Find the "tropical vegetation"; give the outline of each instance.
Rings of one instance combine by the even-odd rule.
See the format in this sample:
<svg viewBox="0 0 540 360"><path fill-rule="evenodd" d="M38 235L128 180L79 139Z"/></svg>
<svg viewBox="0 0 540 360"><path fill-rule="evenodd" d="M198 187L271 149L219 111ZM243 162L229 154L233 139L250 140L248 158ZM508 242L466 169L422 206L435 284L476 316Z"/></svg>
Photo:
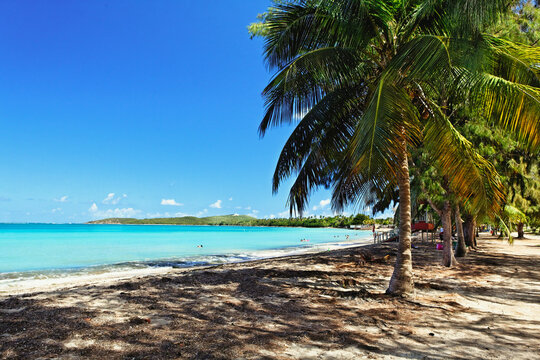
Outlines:
<svg viewBox="0 0 540 360"><path fill-rule="evenodd" d="M495 167L459 129L469 122L481 118L488 126L498 128L521 145L526 152L536 154L540 143L540 81L539 76L540 52L537 47L517 42L509 36L495 32L492 26L516 21L517 16L509 1L495 0L334 0L300 0L296 1L278 1L249 28L251 35L264 38L264 60L275 74L263 92L267 107L259 128L261 136L271 127L292 123L296 124L278 159L273 179L273 191L277 191L285 178L294 177L288 200L291 213L303 214L313 191L320 187L333 188L332 206L336 211L363 203L389 204L395 199L399 204L399 244L395 267L387 293L407 296L414 293L411 250L411 181L431 171L440 190L423 197L440 218L444 229L445 254L443 264L450 267L455 262L451 244L452 210L456 210L456 224L462 225L459 208L472 219L501 219L507 204L507 192ZM422 158L426 165L417 173L415 163ZM436 205L431 196L441 199ZM460 231L465 242L466 231Z"/></svg>
<svg viewBox="0 0 540 360"><path fill-rule="evenodd" d="M245 226L264 226L287 227L323 227L348 228L352 225L369 225L373 224L388 225L393 225L393 218L381 219L383 218L374 219L367 215L363 214L358 214L347 216L340 215L332 216L312 216L300 218L277 218L259 219L246 215L227 215L204 217L201 218L192 216L165 218L152 218L146 219L124 218L111 218L91 221L87 224L115 224L138 225L210 225Z"/></svg>

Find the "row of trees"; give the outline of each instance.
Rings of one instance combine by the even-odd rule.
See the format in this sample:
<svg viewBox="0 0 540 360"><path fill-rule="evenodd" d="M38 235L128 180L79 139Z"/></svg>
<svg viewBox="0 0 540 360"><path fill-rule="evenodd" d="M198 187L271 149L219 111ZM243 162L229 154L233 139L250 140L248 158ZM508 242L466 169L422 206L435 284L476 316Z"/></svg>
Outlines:
<svg viewBox="0 0 540 360"><path fill-rule="evenodd" d="M536 23L530 19L537 4L499 0L333 0L300 0L296 1L278 1L250 27L251 35L264 38L264 56L267 66L277 72L263 92L266 103L266 111L259 129L262 136L271 127L293 122L297 124L280 154L273 179L273 191L277 191L284 179L294 177L288 200L291 214L300 214L307 206L311 192L320 187L333 188L332 207L337 211L359 203L372 205L373 211L381 211L394 202L399 203L399 245L395 267L387 292L393 294L408 295L413 293L411 246L411 221L416 211L428 208L440 218L444 231L444 265L451 266L456 263L451 244L452 224L456 224L459 241L457 255L466 255L466 241L476 222L487 220L507 226L510 214L515 218L517 202L527 201L535 213L533 200L538 194L530 191L532 182L538 184L538 166L535 162L540 142L540 51L534 45ZM492 130L493 134L482 132L482 128Z"/></svg>
<svg viewBox="0 0 540 360"><path fill-rule="evenodd" d="M369 225L373 224L388 225L393 224L393 218L379 219L374 219L367 215L361 214L356 214L358 215L348 217L340 215L334 216L328 216L297 218L258 219L253 222L259 226L281 226L304 227L325 227L348 228L352 225Z"/></svg>

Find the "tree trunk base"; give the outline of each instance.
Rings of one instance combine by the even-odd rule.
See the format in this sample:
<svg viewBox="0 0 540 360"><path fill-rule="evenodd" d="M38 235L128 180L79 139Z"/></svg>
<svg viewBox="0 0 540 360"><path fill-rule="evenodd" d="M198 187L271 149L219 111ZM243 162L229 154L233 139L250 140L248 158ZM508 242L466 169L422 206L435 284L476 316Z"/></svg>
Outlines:
<svg viewBox="0 0 540 360"><path fill-rule="evenodd" d="M407 279L395 280L393 276L387 289L385 293L392 296L397 296L405 298L415 298L416 295L412 278Z"/></svg>
<svg viewBox="0 0 540 360"><path fill-rule="evenodd" d="M415 297L415 292L412 271L412 255L411 250L406 250L402 254L398 254L395 267L388 287L386 291L387 295L397 296L409 298Z"/></svg>
<svg viewBox="0 0 540 360"><path fill-rule="evenodd" d="M467 250L465 248L461 247L458 246L455 253L455 257L465 257L467 253Z"/></svg>
<svg viewBox="0 0 540 360"><path fill-rule="evenodd" d="M456 259L452 257L452 258L448 260L444 258L441 264L442 265L446 267L451 267L455 266L459 264Z"/></svg>
<svg viewBox="0 0 540 360"><path fill-rule="evenodd" d="M524 225L521 221L518 225L517 231L518 233L517 239L524 239Z"/></svg>

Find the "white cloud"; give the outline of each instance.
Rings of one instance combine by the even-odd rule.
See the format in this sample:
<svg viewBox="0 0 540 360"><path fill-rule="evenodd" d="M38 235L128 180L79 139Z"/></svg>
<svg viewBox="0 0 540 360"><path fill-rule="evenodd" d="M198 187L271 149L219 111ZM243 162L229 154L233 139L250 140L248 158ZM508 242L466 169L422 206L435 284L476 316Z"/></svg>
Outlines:
<svg viewBox="0 0 540 360"><path fill-rule="evenodd" d="M232 215L234 216L238 216L240 215L236 213L234 214Z"/></svg>
<svg viewBox="0 0 540 360"><path fill-rule="evenodd" d="M136 210L132 208L117 208L115 209L110 209L104 212L101 213L103 213L103 217L120 217L118 218L125 217L135 217L142 212L140 210Z"/></svg>
<svg viewBox="0 0 540 360"><path fill-rule="evenodd" d="M176 202L174 199L162 199L161 201L161 205L174 206L181 206L184 204Z"/></svg>
<svg viewBox="0 0 540 360"><path fill-rule="evenodd" d="M66 202L68 198L68 197L69 196L65 195L59 198L55 198L54 201L59 202Z"/></svg>
<svg viewBox="0 0 540 360"><path fill-rule="evenodd" d="M99 209L96 203L93 203L91 207L90 206L89 211L94 218L109 218L113 217L120 218L131 217L135 217L141 213L142 211L131 208L120 208L104 210L99 210Z"/></svg>
<svg viewBox="0 0 540 360"><path fill-rule="evenodd" d="M136 210L132 208L117 208L115 209L109 209L105 211L99 211L95 214L99 217L107 218L112 217L124 218L127 217L136 217L137 215L141 213L141 211L140 210Z"/></svg>
<svg viewBox="0 0 540 360"><path fill-rule="evenodd" d="M197 215L198 216L200 216L206 214L208 211L208 209L203 209L203 210L198 212Z"/></svg>
<svg viewBox="0 0 540 360"><path fill-rule="evenodd" d="M289 211L284 211L279 213L278 212L278 217L281 218L288 218L290 214Z"/></svg>
<svg viewBox="0 0 540 360"><path fill-rule="evenodd" d="M221 200L217 200L215 203L208 205L212 208L216 208L219 209L223 206L221 205L222 201Z"/></svg>
<svg viewBox="0 0 540 360"><path fill-rule="evenodd" d="M192 216L191 214L180 212L173 213L167 212L162 213L158 212L153 212L155 213L146 213L145 217L150 218L158 218L173 217L177 217Z"/></svg>
<svg viewBox="0 0 540 360"><path fill-rule="evenodd" d="M245 207L246 210L251 210L252 207L250 206Z"/></svg>
<svg viewBox="0 0 540 360"><path fill-rule="evenodd" d="M154 212L156 213L146 213L145 217L150 218L157 218L168 217L169 215L169 213L168 212L164 213Z"/></svg>
<svg viewBox="0 0 540 360"><path fill-rule="evenodd" d="M109 193L106 198L102 200L102 203L106 203L105 204L109 203L114 200L115 193Z"/></svg>
<svg viewBox="0 0 540 360"><path fill-rule="evenodd" d="M233 199L233 197L231 197L227 200L232 201Z"/></svg>
<svg viewBox="0 0 540 360"><path fill-rule="evenodd" d="M58 212L62 210L61 208L54 208L56 209L52 209L51 212L54 213Z"/></svg>
<svg viewBox="0 0 540 360"><path fill-rule="evenodd" d="M323 209L330 204L330 199L325 199L327 200L322 200L319 202L319 206L313 206L313 210L315 211L319 209Z"/></svg>
<svg viewBox="0 0 540 360"><path fill-rule="evenodd" d="M106 198L102 200L102 203L105 204L110 204L115 205L119 203L123 198L127 198L127 196L126 194L120 195L122 196L115 197L115 193L109 193Z"/></svg>
<svg viewBox="0 0 540 360"><path fill-rule="evenodd" d="M252 210L252 213L256 214L259 213L259 210Z"/></svg>
<svg viewBox="0 0 540 360"><path fill-rule="evenodd" d="M267 216L271 219L275 219L277 217L273 214L269 214L271 215Z"/></svg>

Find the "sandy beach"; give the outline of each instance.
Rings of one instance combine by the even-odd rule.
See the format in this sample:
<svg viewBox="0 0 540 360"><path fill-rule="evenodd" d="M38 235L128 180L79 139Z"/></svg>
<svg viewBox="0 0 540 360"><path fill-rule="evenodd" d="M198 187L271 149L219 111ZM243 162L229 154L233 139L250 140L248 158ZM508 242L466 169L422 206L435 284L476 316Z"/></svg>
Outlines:
<svg viewBox="0 0 540 360"><path fill-rule="evenodd" d="M381 244L196 269L161 269L155 273L126 274L89 283L63 284L54 290L0 296L0 357L4 359L32 359L41 358L74 359L80 358L109 359L382 359L414 358L423 359L540 359L540 237L528 235L528 239L515 241L514 245L482 234L479 249L459 261L460 265L450 269L439 266L441 254L431 243L415 242L413 251L417 294L413 300L391 297L384 294L394 263L395 244Z"/></svg>

